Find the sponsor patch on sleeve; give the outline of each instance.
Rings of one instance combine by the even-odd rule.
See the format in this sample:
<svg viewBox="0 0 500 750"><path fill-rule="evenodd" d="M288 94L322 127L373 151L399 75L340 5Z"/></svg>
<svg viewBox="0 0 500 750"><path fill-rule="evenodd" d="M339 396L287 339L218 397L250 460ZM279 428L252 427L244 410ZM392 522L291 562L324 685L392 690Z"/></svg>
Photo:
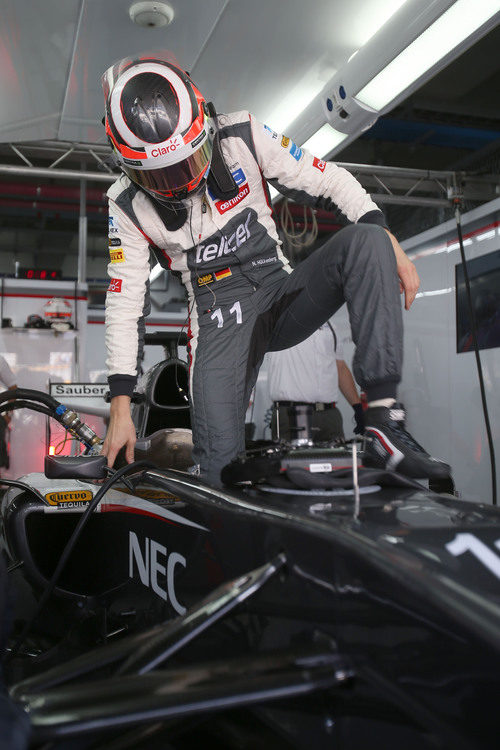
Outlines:
<svg viewBox="0 0 500 750"><path fill-rule="evenodd" d="M319 171L324 172L326 166L326 162L323 160L321 160L314 156L313 161L313 167L317 168Z"/></svg>
<svg viewBox="0 0 500 750"><path fill-rule="evenodd" d="M264 129L269 136L274 139L277 139L278 137L278 133L270 128L269 126L265 125L264 124Z"/></svg>
<svg viewBox="0 0 500 750"><path fill-rule="evenodd" d="M109 239L109 247L117 247L121 246L122 243L120 238L116 237L114 237Z"/></svg>
<svg viewBox="0 0 500 750"><path fill-rule="evenodd" d="M110 250L110 262L113 263L121 263L125 261L125 257L124 254L123 249L120 248L115 250Z"/></svg>
<svg viewBox="0 0 500 750"><path fill-rule="evenodd" d="M246 178L242 168L240 168L232 172L232 175L235 181L238 186L246 182Z"/></svg>
<svg viewBox="0 0 500 750"><path fill-rule="evenodd" d="M303 151L292 141L291 144L290 149L290 153L293 158L297 161L301 159Z"/></svg>
<svg viewBox="0 0 500 750"><path fill-rule="evenodd" d="M115 235L117 234L119 230L116 218L114 216L110 215L109 214L108 221L108 232L110 236Z"/></svg>
<svg viewBox="0 0 500 750"><path fill-rule="evenodd" d="M287 148L288 148L290 142L290 138L285 136L283 136L281 140L281 146L286 149Z"/></svg>
<svg viewBox="0 0 500 750"><path fill-rule="evenodd" d="M110 292L121 293L122 287L122 279L112 278L109 285L108 290Z"/></svg>

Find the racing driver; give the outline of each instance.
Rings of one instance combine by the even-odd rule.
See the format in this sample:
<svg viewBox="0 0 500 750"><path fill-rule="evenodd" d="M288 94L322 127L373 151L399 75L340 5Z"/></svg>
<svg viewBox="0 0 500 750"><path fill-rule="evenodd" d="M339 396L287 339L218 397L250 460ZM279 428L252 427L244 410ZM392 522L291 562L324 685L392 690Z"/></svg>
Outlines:
<svg viewBox="0 0 500 750"><path fill-rule="evenodd" d="M365 463L422 478L448 477L449 466L433 458L402 428L393 409L402 365L402 315L398 292L405 292L405 308L410 309L420 283L415 268L387 227L383 214L350 172L313 156L245 111L218 116L212 104L208 104L187 73L166 60L147 56L119 61L104 74L105 129L123 173L108 190L109 204L110 283L106 303L106 341L112 416L103 449L111 466L123 446L127 461L132 461L136 436L130 413L130 399L136 382L137 364L143 347L144 317L147 313L151 251L162 266L180 274L189 298L190 405L194 447L193 459L199 473L209 484L220 486L220 470L244 449L244 420L249 397L265 352L285 349L307 338L346 302L356 349L352 367L357 381L367 394L366 431L369 438ZM292 270L282 252L272 213L268 182L286 196L317 207L338 207L351 222Z"/></svg>

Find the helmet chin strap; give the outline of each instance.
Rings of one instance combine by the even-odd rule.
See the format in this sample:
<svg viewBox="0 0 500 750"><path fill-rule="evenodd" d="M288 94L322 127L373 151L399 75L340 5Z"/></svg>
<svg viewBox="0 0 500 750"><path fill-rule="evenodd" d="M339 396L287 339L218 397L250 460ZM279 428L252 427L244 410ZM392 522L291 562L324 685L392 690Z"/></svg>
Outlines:
<svg viewBox="0 0 500 750"><path fill-rule="evenodd" d="M165 199L143 188L136 183L137 189L144 193L152 202L157 212L168 231L175 231L181 228L185 223L187 219L187 207L181 200L173 201L169 199Z"/></svg>

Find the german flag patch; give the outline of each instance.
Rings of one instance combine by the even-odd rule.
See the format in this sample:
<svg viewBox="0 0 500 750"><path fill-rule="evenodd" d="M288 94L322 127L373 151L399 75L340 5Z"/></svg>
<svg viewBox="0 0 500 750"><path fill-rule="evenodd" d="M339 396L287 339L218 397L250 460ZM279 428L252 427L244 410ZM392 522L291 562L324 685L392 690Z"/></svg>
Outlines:
<svg viewBox="0 0 500 750"><path fill-rule="evenodd" d="M232 276L231 268L226 268L221 270L210 273L205 274L201 276L197 277L197 283L199 287L210 284L228 277Z"/></svg>
<svg viewBox="0 0 500 750"><path fill-rule="evenodd" d="M226 268L219 271L214 272L214 274L216 281L219 281L232 275L230 268Z"/></svg>

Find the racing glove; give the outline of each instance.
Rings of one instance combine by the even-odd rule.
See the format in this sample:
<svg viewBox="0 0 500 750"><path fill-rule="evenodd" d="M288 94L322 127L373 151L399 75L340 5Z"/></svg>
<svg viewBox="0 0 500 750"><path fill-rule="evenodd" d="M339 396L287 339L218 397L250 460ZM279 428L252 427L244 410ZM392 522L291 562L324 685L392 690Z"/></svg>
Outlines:
<svg viewBox="0 0 500 750"><path fill-rule="evenodd" d="M363 408L361 403L357 403L353 405L354 415L355 424L354 433L358 435L364 434L365 429L364 412Z"/></svg>

